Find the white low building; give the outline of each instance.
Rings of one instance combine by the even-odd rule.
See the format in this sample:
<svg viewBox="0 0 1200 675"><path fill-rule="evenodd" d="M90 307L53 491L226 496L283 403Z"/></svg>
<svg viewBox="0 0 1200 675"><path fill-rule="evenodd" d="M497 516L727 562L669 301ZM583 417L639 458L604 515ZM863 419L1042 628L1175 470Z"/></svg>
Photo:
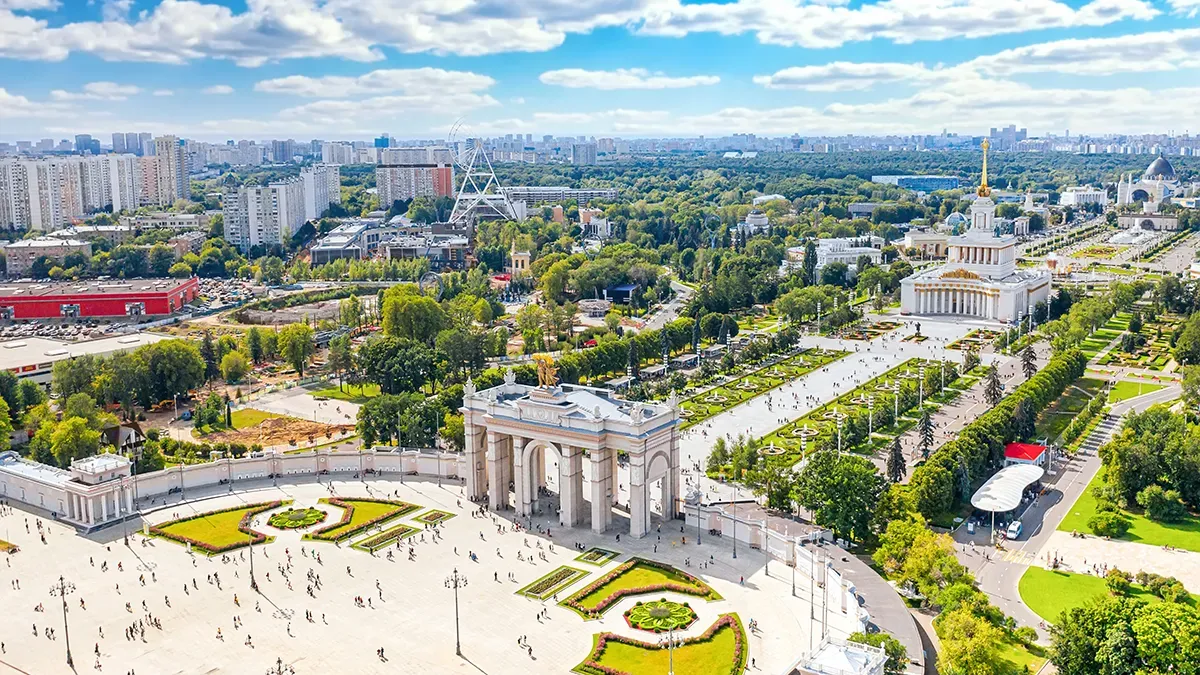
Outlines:
<svg viewBox="0 0 1200 675"><path fill-rule="evenodd" d="M850 270L851 275L855 273L860 256L867 256L873 264L878 265L881 261L882 254L880 250L869 245L864 245L863 241L846 238L829 238L827 239L818 239L816 243L816 268L818 272L830 263L839 262L846 264Z"/></svg>
<svg viewBox="0 0 1200 675"><path fill-rule="evenodd" d="M948 261L944 264L901 280L901 313L905 315L962 315L1013 323L1025 316L1035 304L1048 300L1051 288L1051 276L1048 270L1017 270L1016 236L999 234L995 217L996 205L989 197L990 191L986 182L986 145L983 182L978 191L978 197L970 208L971 227L965 234L950 238Z"/></svg>
<svg viewBox="0 0 1200 675"><path fill-rule="evenodd" d="M1060 195L1059 202L1061 206L1071 206L1076 207L1094 203L1104 205L1109 203L1108 191L1102 188L1094 188L1090 186L1073 186L1065 189Z"/></svg>
<svg viewBox="0 0 1200 675"><path fill-rule="evenodd" d="M114 454L104 454L73 461L69 471L24 459L12 451L0 452L0 498L9 499L47 511L54 517L85 529L93 529L124 518L134 513L134 493L130 459Z"/></svg>

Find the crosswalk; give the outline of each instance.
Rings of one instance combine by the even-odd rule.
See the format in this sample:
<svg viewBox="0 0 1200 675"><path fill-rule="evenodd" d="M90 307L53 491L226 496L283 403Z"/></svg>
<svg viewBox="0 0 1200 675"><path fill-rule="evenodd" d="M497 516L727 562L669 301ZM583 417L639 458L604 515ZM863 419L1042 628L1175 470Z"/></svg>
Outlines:
<svg viewBox="0 0 1200 675"><path fill-rule="evenodd" d="M1000 559L1007 563L1029 566L1036 564L1036 554L1032 552L1021 550L1015 550L1012 549L1004 551Z"/></svg>

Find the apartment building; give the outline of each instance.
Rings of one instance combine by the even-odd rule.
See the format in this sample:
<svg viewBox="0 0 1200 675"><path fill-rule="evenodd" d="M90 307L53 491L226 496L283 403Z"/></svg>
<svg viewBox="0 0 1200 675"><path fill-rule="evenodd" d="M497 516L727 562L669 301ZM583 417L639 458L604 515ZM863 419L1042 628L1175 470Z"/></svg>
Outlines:
<svg viewBox="0 0 1200 675"><path fill-rule="evenodd" d="M317 164L301 169L300 178L303 184L304 196L304 216L306 220L313 220L319 218L331 205L340 203L340 168L336 165Z"/></svg>
<svg viewBox="0 0 1200 675"><path fill-rule="evenodd" d="M304 184L300 178L292 178L261 186L245 186L226 192L223 202L225 239L244 252L254 247L281 244L306 222Z"/></svg>
<svg viewBox="0 0 1200 675"><path fill-rule="evenodd" d="M379 163L376 170L377 186L381 207L388 207L395 201L424 197L452 196L454 192L454 171L453 156L450 150L444 147L429 146L425 147L379 149Z"/></svg>
<svg viewBox="0 0 1200 675"><path fill-rule="evenodd" d="M154 203L164 206L168 206L181 199L185 200L190 199L190 169L188 155L177 136L167 135L153 139L156 172L155 176L157 199Z"/></svg>
<svg viewBox="0 0 1200 675"><path fill-rule="evenodd" d="M28 277L36 260L45 256L60 264L66 256L72 253L79 253L91 257L91 244L85 241L44 237L11 242L2 246L6 259L6 271L9 277Z"/></svg>

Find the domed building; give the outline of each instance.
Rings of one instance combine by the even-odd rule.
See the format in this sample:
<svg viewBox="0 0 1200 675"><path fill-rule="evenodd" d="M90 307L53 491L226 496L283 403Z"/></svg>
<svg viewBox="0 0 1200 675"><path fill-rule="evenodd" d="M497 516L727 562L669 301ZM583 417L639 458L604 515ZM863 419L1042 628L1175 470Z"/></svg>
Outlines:
<svg viewBox="0 0 1200 675"><path fill-rule="evenodd" d="M1147 204L1156 204L1149 211L1157 210L1157 205L1169 200L1173 196L1181 194L1181 186L1173 166L1165 156L1161 155L1150 163L1139 181L1134 182L1131 173L1119 182L1117 193L1117 205L1125 205L1140 202Z"/></svg>

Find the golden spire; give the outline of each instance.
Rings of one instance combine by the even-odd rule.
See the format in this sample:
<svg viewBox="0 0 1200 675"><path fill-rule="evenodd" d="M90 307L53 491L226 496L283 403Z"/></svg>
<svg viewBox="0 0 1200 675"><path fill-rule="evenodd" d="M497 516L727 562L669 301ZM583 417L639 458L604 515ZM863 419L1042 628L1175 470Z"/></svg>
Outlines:
<svg viewBox="0 0 1200 675"><path fill-rule="evenodd" d="M985 138L981 145L983 153L982 178L981 183L977 190L977 196L985 198L990 196L990 189L988 185L987 172L987 155L990 144L989 140Z"/></svg>

